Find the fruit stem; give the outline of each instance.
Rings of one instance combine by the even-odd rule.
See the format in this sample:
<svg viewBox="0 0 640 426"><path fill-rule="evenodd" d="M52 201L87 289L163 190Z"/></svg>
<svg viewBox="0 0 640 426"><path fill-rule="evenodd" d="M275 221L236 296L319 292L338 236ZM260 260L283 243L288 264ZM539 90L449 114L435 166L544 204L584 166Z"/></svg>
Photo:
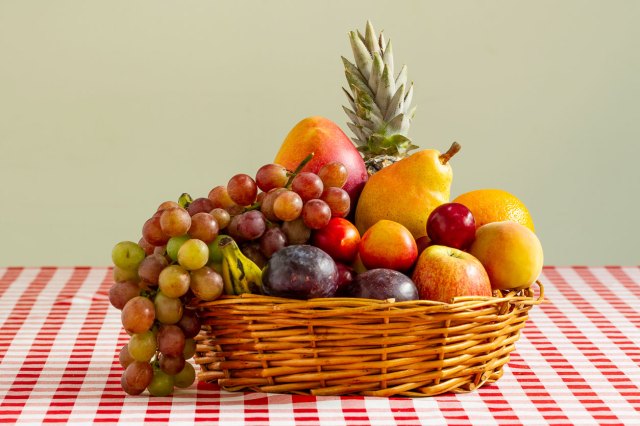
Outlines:
<svg viewBox="0 0 640 426"><path fill-rule="evenodd" d="M193 198L188 193L184 193L179 197L178 202L178 204L182 207L186 209L191 203L193 200Z"/></svg>
<svg viewBox="0 0 640 426"><path fill-rule="evenodd" d="M311 161L315 154L316 153L312 152L306 156L296 168L289 176L289 178L285 186L287 188L290 186L293 180L301 171L306 165L308 163Z"/></svg>
<svg viewBox="0 0 640 426"><path fill-rule="evenodd" d="M454 141L448 151L440 155L439 158L441 162L443 165L447 164L450 159L458 152L460 151L461 147L460 143L455 142Z"/></svg>

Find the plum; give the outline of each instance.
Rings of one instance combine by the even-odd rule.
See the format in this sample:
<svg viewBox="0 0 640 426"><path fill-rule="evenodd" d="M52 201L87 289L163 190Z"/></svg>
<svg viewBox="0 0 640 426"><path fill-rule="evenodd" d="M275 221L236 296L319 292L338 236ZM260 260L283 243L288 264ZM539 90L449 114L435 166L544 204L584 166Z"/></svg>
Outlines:
<svg viewBox="0 0 640 426"><path fill-rule="evenodd" d="M273 296L298 299L309 299L323 297L333 297L337 291L339 274L336 264L330 256L319 248L307 245L292 245L284 248L275 253L268 261L262 276L264 293Z"/></svg>
<svg viewBox="0 0 640 426"><path fill-rule="evenodd" d="M397 271L384 268L379 268L366 271L357 275L353 282L345 288L347 295L351 297L375 299L383 300L393 298L396 302L420 299L416 284L407 276Z"/></svg>

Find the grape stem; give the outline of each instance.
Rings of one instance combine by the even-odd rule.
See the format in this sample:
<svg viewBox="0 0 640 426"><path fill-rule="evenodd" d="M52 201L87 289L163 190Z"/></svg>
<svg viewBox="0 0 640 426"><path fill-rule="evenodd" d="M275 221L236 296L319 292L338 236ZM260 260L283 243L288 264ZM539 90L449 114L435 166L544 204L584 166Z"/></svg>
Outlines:
<svg viewBox="0 0 640 426"><path fill-rule="evenodd" d="M458 152L460 151L461 147L461 145L457 142L453 142L451 146L448 151L444 153L439 156L440 161L443 165L447 164L450 159Z"/></svg>
<svg viewBox="0 0 640 426"><path fill-rule="evenodd" d="M179 197L178 202L178 204L182 207L186 209L193 201L193 198L188 193L184 193Z"/></svg>
<svg viewBox="0 0 640 426"><path fill-rule="evenodd" d="M289 188L293 180L310 161L311 161L315 154L316 153L312 152L306 156L292 173L289 174L289 178L285 186L287 188Z"/></svg>

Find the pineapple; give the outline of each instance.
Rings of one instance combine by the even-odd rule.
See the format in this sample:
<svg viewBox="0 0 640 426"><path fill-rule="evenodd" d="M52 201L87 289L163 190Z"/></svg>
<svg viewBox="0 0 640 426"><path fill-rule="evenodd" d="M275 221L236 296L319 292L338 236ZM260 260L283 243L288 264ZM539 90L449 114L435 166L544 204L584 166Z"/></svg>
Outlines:
<svg viewBox="0 0 640 426"><path fill-rule="evenodd" d="M407 136L416 107L411 107L413 91L413 83L407 85L407 69L404 65L395 78L391 41L386 42L382 33L377 36L371 23L367 21L364 37L359 31L351 31L349 35L355 64L342 56L346 77L350 91L343 88L349 100L351 108L343 107L352 122L346 123L355 135L352 139L363 156L369 175L407 156L410 150L417 148Z"/></svg>

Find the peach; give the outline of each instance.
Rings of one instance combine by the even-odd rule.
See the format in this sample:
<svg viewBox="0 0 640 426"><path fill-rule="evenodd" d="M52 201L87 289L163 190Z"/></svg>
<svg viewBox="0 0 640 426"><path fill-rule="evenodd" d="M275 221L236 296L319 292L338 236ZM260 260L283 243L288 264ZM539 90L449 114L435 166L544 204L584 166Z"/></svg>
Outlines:
<svg viewBox="0 0 640 426"><path fill-rule="evenodd" d="M540 275L543 264L543 252L541 244L535 233L525 226L511 221L504 221L485 224L476 230L476 239L468 251L481 261L486 270L494 289L512 289L529 287Z"/></svg>
<svg viewBox="0 0 640 426"><path fill-rule="evenodd" d="M402 225L396 222L388 220L381 220L367 230L361 239L358 251L361 260L366 269L385 268L401 271L406 271L413 265L416 260L418 255L418 251L416 243L410 231Z"/></svg>

